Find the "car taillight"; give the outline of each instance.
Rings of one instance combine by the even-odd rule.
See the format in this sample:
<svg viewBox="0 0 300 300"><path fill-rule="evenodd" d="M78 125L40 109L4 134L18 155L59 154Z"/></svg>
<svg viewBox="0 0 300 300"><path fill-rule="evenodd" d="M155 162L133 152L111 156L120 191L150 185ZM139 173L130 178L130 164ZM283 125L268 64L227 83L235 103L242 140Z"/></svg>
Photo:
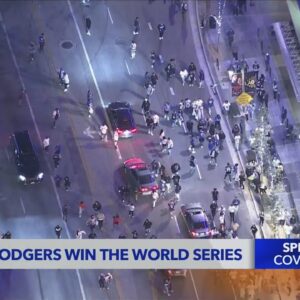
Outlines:
<svg viewBox="0 0 300 300"><path fill-rule="evenodd" d="M123 131L117 128L117 132L118 134L122 134L123 132Z"/></svg>
<svg viewBox="0 0 300 300"><path fill-rule="evenodd" d="M194 231L191 231L191 235L194 237L197 235Z"/></svg>
<svg viewBox="0 0 300 300"><path fill-rule="evenodd" d="M135 129L131 129L131 133L136 133L137 132L137 128L133 128Z"/></svg>
<svg viewBox="0 0 300 300"><path fill-rule="evenodd" d="M160 186L156 185L152 187L152 190L156 190L155 191L159 189L159 187Z"/></svg>
<svg viewBox="0 0 300 300"><path fill-rule="evenodd" d="M140 191L143 192L147 192L149 189L145 187L144 188L140 188Z"/></svg>

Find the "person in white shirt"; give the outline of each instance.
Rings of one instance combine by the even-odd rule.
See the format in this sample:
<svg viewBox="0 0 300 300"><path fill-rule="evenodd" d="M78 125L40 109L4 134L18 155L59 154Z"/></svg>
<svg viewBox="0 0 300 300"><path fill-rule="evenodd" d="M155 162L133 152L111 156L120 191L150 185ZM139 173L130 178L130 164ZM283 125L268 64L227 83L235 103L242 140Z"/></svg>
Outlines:
<svg viewBox="0 0 300 300"><path fill-rule="evenodd" d="M103 125L100 126L100 132L99 132L101 139L105 141L106 143L107 141L107 137L108 127L104 122Z"/></svg>
<svg viewBox="0 0 300 300"><path fill-rule="evenodd" d="M113 140L115 148L116 150L118 147L118 145L119 135L117 131L114 131L113 138Z"/></svg>
<svg viewBox="0 0 300 300"><path fill-rule="evenodd" d="M152 197L153 201L152 205L153 209L155 207L157 202L159 198L159 195L157 191L153 191L152 193Z"/></svg>
<svg viewBox="0 0 300 300"><path fill-rule="evenodd" d="M160 119L158 115L156 114L155 113L152 117L153 121L153 125L155 129L159 124L159 121Z"/></svg>
<svg viewBox="0 0 300 300"><path fill-rule="evenodd" d="M168 154L171 154L171 151L174 145L174 144L171 138L168 138L167 141L167 148Z"/></svg>
<svg viewBox="0 0 300 300"><path fill-rule="evenodd" d="M82 230L77 230L76 233L76 239L82 239L84 234L85 236L86 234L86 232Z"/></svg>
<svg viewBox="0 0 300 300"><path fill-rule="evenodd" d="M43 141L43 147L45 151L48 151L49 150L50 142L50 138L49 137L45 137L45 139Z"/></svg>
<svg viewBox="0 0 300 300"><path fill-rule="evenodd" d="M183 84L183 87L186 80L187 76L188 78L188 72L185 68L183 71L182 69L179 73L182 80L182 86Z"/></svg>
<svg viewBox="0 0 300 300"><path fill-rule="evenodd" d="M231 103L227 100L225 100L222 106L223 106L224 112L226 114L228 114L230 109Z"/></svg>

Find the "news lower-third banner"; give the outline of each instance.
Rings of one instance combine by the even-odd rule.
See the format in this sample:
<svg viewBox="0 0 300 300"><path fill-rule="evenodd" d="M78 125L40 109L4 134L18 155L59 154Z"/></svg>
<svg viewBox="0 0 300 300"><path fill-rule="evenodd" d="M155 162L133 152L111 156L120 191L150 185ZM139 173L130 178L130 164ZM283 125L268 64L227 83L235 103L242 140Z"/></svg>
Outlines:
<svg viewBox="0 0 300 300"><path fill-rule="evenodd" d="M255 240L255 269L299 269L300 263L300 239L270 239L266 240Z"/></svg>
<svg viewBox="0 0 300 300"><path fill-rule="evenodd" d="M207 240L197 239L109 239L102 240L80 239L67 240L61 239L49 240L17 240L0 239L0 269L255 269L298 269L300 245L295 239L291 240L249 240L237 239L223 240L211 239Z"/></svg>
<svg viewBox="0 0 300 300"><path fill-rule="evenodd" d="M106 239L102 240L92 239L84 239L64 240L60 239L50 240L10 240L2 239L0 242L0 268L3 269L251 269L254 265L253 251L254 247L252 240L215 240L211 239L207 240L175 239Z"/></svg>

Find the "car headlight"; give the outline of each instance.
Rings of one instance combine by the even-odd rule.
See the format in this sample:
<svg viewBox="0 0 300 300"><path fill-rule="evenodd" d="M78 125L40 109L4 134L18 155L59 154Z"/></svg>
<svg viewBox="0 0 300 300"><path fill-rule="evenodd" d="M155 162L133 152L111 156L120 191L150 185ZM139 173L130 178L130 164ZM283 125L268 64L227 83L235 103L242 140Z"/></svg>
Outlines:
<svg viewBox="0 0 300 300"><path fill-rule="evenodd" d="M42 179L44 174L42 173L40 173L37 175L37 179Z"/></svg>
<svg viewBox="0 0 300 300"><path fill-rule="evenodd" d="M26 179L26 177L22 175L19 175L19 180L21 181L25 181Z"/></svg>

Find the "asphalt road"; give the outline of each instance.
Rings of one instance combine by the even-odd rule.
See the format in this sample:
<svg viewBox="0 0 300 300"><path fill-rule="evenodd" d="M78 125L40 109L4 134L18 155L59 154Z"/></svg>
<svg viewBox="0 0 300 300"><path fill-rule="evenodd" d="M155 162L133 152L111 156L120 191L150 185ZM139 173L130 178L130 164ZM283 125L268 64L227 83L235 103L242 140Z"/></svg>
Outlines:
<svg viewBox="0 0 300 300"><path fill-rule="evenodd" d="M4 105L0 111L1 127L1 169L0 175L1 193L0 228L11 230L14 238L54 238L54 226L63 223L61 216L61 204L69 204L69 221L63 228L63 238L74 238L76 229L87 229L85 224L93 201L99 200L102 204L106 219L103 233L97 232L99 238L116 238L122 233L129 235L135 229L142 233L142 224L146 217L152 220L154 233L160 238L181 238L186 237L179 214L175 219L170 219L165 200L152 211L150 199L144 199L137 205L136 217L130 222L127 209L119 203L115 188L121 181L119 170L122 161L129 157L138 156L149 162L156 158L169 167L175 161L182 166L182 186L181 203L200 201L207 209L211 201L210 191L216 186L220 192L220 203L227 207L236 194L242 201L237 219L242 220L239 237L249 238L250 219L248 210L239 191L229 186L224 186L223 178L225 165L231 158L227 147L220 153L217 169L211 169L206 158L207 148L197 149L196 157L202 179L197 172L191 175L188 164L189 154L187 150L190 141L182 128L171 128L169 123L162 120L160 125L174 141L174 150L170 156L162 156L159 151L158 130L153 137L147 134L140 106L145 93L143 79L146 71L151 71L149 55L152 50L160 53L165 61L175 57L178 68L185 67L192 61L201 66L201 62L197 61L196 50L198 46L194 44L188 14L184 20L180 13L174 14L173 4L156 1L150 4L146 1L127 1L93 2L90 8L83 7L79 2L48 1L34 2L0 2L0 8L6 30L0 30L1 56L1 83L0 100ZM162 299L162 282L155 272L125 270L113 272L115 279L108 293L99 291L97 283L98 271L1 271L0 289L3 299L51 299L55 290L55 299ZM46 175L43 184L27 187L19 186L15 181L15 172L8 146L9 133L21 129L29 129L39 154ZM91 138L83 133L88 127L95 131L104 119L103 106L114 100L124 100L130 102L135 112L138 134L132 139L119 142L120 153L116 153L111 142L101 143L94 132ZM161 114L163 102L169 100L174 106L185 97L207 99L209 95L207 87L202 88L182 86L178 79L166 82L162 64L154 69L159 75L158 85L151 99L151 109ZM217 299L207 287L214 284L214 280L207 276L208 271L194 271L192 280L190 272L186 281L177 280L174 288L176 299ZM50 136L52 151L55 144L62 145L62 162L58 169L54 170L51 155L43 152L40 143L45 136ZM28 63L28 46L31 41L36 41L41 32L45 32L46 40L45 52L37 54L33 63ZM129 56L133 20L137 15L141 21L141 32L137 39L137 57L132 61ZM69 92L64 93L58 83L56 71L62 66L70 75L71 85ZM52 179L57 174L71 177L72 189L67 193L63 189L55 190ZM92 90L97 112L92 119L88 118L85 103L88 88ZM25 85L32 112L32 116L25 99L18 105L18 97L21 89L17 68ZM55 130L50 128L52 110L58 106L62 114ZM84 200L88 205L88 211L82 219L77 218L79 200ZM159 43L156 25L163 21L167 27L164 40ZM84 18L88 14L92 20L91 36L85 35ZM117 213L121 215L122 223L119 229L112 229L112 216ZM63 41L70 41L74 47L66 50L62 47ZM16 58L17 70L13 63L12 58ZM230 285L224 283L230 295ZM12 45L9 50L6 37Z"/></svg>

